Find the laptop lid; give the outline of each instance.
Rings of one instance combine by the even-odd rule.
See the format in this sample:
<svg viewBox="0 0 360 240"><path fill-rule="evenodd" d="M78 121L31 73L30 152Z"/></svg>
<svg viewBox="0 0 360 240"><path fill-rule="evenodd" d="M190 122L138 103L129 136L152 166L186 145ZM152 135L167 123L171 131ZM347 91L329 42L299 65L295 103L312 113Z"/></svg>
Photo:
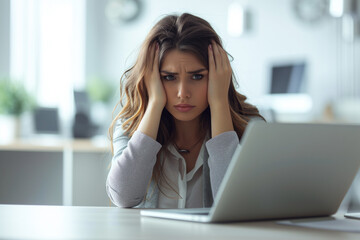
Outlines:
<svg viewBox="0 0 360 240"><path fill-rule="evenodd" d="M211 209L208 217L194 218L189 217L188 211L183 219L179 216L174 217L174 212L160 216L158 211L152 215L158 217L168 217L185 220L212 222L222 222L290 218L321 216L331 215L335 213L349 188L360 166L360 125L322 124L296 124L252 122L247 128L242 139L241 143L235 152ZM151 217L151 212L145 210L140 213ZM178 214L183 210L177 209Z"/></svg>

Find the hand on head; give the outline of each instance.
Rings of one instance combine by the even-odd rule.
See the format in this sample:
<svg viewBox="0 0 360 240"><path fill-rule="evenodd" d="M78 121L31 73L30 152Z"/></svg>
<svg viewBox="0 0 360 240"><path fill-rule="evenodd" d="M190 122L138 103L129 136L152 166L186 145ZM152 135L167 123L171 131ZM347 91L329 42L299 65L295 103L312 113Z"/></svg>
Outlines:
<svg viewBox="0 0 360 240"><path fill-rule="evenodd" d="M229 59L225 50L212 39L212 43L208 46L209 66L209 72L208 95L208 99L210 107L214 104L218 103L227 102L228 100L228 94L232 73L232 71Z"/></svg>
<svg viewBox="0 0 360 240"><path fill-rule="evenodd" d="M145 84L149 98L149 104L154 104L162 108L164 108L164 107L166 103L166 96L164 88L161 81L159 70L159 43L155 42L151 45L150 50L150 58L149 58L151 62L147 65L150 66L147 70L144 77Z"/></svg>

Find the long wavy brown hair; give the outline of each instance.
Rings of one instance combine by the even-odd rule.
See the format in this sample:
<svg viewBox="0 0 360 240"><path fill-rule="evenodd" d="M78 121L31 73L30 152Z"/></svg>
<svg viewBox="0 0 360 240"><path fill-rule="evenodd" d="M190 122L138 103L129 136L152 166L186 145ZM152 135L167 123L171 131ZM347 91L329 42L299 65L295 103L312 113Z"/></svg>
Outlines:
<svg viewBox="0 0 360 240"><path fill-rule="evenodd" d="M191 53L198 57L202 64L209 69L208 56L208 47L212 39L222 47L221 39L208 22L201 18L187 13L180 15L170 15L163 18L152 28L141 47L138 57L134 65L124 72L120 80L120 100L117 106L122 106L121 110L114 119L109 129L110 142L113 143L113 134L114 128L120 119L122 127L130 138L138 127L145 113L148 103L148 97L147 90L145 86L144 77L146 70L150 67L150 46L156 42L159 44L159 67L168 51L175 49ZM263 119L257 108L245 102L246 98L235 90L236 81L233 73L228 95L231 114L234 129L240 140L251 117L258 117ZM161 118L156 141L163 145L161 152L172 139L175 130L173 116L164 108ZM209 107L201 114L201 125L204 131L211 131L211 123L210 110ZM158 183L164 176L162 169L162 164L158 156L158 160L153 171L153 179Z"/></svg>

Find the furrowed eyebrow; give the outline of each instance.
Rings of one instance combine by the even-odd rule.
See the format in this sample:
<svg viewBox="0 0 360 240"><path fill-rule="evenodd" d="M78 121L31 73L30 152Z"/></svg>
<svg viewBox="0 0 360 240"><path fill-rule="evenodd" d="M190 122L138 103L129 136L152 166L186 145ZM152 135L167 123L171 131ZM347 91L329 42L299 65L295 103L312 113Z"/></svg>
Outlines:
<svg viewBox="0 0 360 240"><path fill-rule="evenodd" d="M194 74L199 73L205 71L206 71L208 70L204 68L202 69L201 69L193 71L187 72L189 74ZM178 75L178 73L166 71L164 70L162 70L161 73L172 75Z"/></svg>
<svg viewBox="0 0 360 240"><path fill-rule="evenodd" d="M204 68L202 69L201 69L194 71L187 72L187 73L192 74L200 73L201 72L206 71L208 70Z"/></svg>
<svg viewBox="0 0 360 240"><path fill-rule="evenodd" d="M170 75L178 75L178 73L171 72L165 71L163 71L163 70L159 72Z"/></svg>

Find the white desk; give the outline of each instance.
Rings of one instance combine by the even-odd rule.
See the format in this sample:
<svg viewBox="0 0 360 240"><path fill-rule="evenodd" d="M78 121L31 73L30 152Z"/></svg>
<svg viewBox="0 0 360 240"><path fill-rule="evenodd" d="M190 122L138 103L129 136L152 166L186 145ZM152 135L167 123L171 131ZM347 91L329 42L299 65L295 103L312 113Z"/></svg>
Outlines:
<svg viewBox="0 0 360 240"><path fill-rule="evenodd" d="M194 239L204 239L208 240L215 239L274 239L278 240L282 239L291 240L302 239L360 239L360 234L353 233L329 231L281 225L271 221L263 222L254 222L223 224L210 224L196 223L140 217L138 209L123 209L112 207L86 207L52 206L8 205L0 205L0 239L128 239L185 239L189 240Z"/></svg>

